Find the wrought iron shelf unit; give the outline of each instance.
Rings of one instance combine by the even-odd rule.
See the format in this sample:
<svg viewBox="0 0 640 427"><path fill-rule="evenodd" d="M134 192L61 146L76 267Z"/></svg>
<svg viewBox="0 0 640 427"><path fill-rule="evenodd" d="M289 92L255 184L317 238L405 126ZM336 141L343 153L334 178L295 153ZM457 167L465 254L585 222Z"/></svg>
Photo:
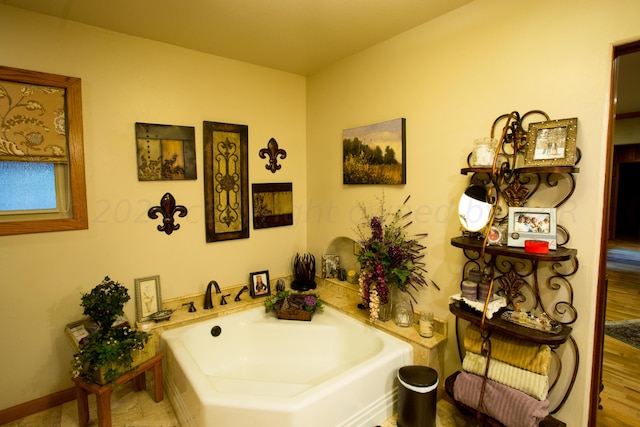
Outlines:
<svg viewBox="0 0 640 427"><path fill-rule="evenodd" d="M507 305L490 318L461 301L452 302L448 308L456 318L456 334L462 332L465 325L464 321L479 325L484 331L483 336L490 340L493 332L498 332L520 340L551 347L555 367L549 375L550 414L540 425L566 425L553 417L564 405L574 385L579 365L579 353L576 341L571 334L578 315L573 303L574 291L570 279L578 270L577 250L566 247L570 238L567 228L557 224L557 248L545 254L525 252L524 248L502 245L487 245L481 233L466 233L451 239L451 245L463 250L466 261L461 275L464 281L472 270L479 270L491 280L496 294L505 297ZM535 110L521 116L516 112L498 117L491 128L492 139L497 123L507 119L496 153L497 158L493 167L475 167L471 165L461 169L461 175L469 176L470 184L483 186L487 191L487 202L494 204L494 215L488 225L507 225L509 207L524 207L532 202L539 189L545 187L539 202L558 208L567 202L575 190L578 167L550 164L539 166L513 167L523 164L522 159L527 146L527 134L522 125L525 118L541 113L548 122L546 113ZM501 318L502 312L515 309L516 302L526 311L544 313L559 326L554 332L547 332L526 327ZM477 411L454 400L453 385L458 372L446 379L446 390L452 400L465 410ZM499 422L481 413L482 424L501 426ZM571 350L567 359L558 349L566 346ZM463 356L461 336L457 338L461 361ZM556 198L556 202L548 203L549 198ZM577 163L581 158L577 147ZM570 369L562 369L565 361Z"/></svg>
<svg viewBox="0 0 640 427"><path fill-rule="evenodd" d="M565 343L569 338L573 329L566 325L562 325L557 333L540 331L506 321L501 318L501 314L507 309L503 309L494 314L491 319L485 319L484 326L488 330L500 332L514 337L523 340L538 344L544 344L552 346L558 346ZM458 318L480 325L482 318L481 314L470 309L462 302L457 301L450 304L449 308L451 313Z"/></svg>
<svg viewBox="0 0 640 427"><path fill-rule="evenodd" d="M546 254L540 254L525 252L524 248L511 247L502 245L490 245L485 247L485 254L515 258L520 258L539 261L567 261L577 257L577 250L563 247L559 247L555 250L551 250ZM482 247L483 240L466 236L460 236L451 239L452 246L471 251L480 252Z"/></svg>

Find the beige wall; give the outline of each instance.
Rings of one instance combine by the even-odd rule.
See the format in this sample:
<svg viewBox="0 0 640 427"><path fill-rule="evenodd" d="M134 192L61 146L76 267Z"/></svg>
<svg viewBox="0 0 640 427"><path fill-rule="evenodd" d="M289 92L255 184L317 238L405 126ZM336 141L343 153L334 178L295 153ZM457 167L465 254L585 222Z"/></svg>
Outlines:
<svg viewBox="0 0 640 427"><path fill-rule="evenodd" d="M336 236L356 237L353 229L360 216L357 201L372 205L383 189L391 206L410 194L415 217L413 231L428 231L428 270L443 290L428 289L420 295L419 308L431 306L438 316L454 321L447 311L447 297L457 291L463 257L448 241L460 231L452 212L467 182L459 172L475 138L488 135L493 119L504 112L543 109L554 118L579 117L578 145L583 153L576 194L557 220L572 231L571 246L578 249L581 268L573 280L579 319L574 328L582 362L575 390L558 417L570 425L586 425L602 201L607 112L612 45L640 38L637 21L640 5L635 1L536 1L480 0L332 66L306 80L297 76L235 62L0 6L0 33L8 42L0 43L0 64L82 77L90 230L0 238L0 312L4 316L0 336L3 383L0 395L1 409L68 387L68 365L71 355L61 331L64 324L80 316L79 297L107 274L133 288L133 278L160 273L164 298L199 292L212 277L226 287L244 281L248 272L266 268L276 275L288 273L289 258L297 251L310 251L319 257ZM250 240L205 244L202 215L202 157L198 158L198 181L171 183L139 183L135 176L134 121L196 126L198 154L202 147L201 122L207 120L249 124L251 182L294 181L297 214L294 227L252 231ZM341 180L341 129L397 118L407 118L407 185L395 187L343 186ZM143 213L167 190L191 210L181 229L169 237L156 231ZM256 153L273 135L289 153L282 171L273 176L264 169ZM446 371L458 369L457 353L449 345ZM31 266L32 253L51 252L44 265ZM132 302L126 309L133 316Z"/></svg>
<svg viewBox="0 0 640 427"><path fill-rule="evenodd" d="M70 387L71 352L63 334L64 325L81 317L80 297L107 275L129 287L132 298L125 310L135 320L134 279L159 274L164 299L203 292L209 280L216 279L223 288L246 282L251 271L269 270L272 277L290 274L290 257L306 249L306 220L300 209L306 204L306 159L305 78L31 13L0 5L0 64L82 78L85 152L89 218L89 230L2 237L0 241L0 374L0 410ZM214 121L249 125L249 182L293 182L295 211L294 226L251 231L250 239L206 244L203 208L202 121ZM134 122L195 126L198 178L194 181L137 182ZM182 227L169 236L156 230L159 220L150 220L146 214L148 207L158 204L164 192L172 192L178 203L190 209L187 218L177 218ZM288 153L281 170L272 175L257 154L273 136ZM45 254L36 265L34 254Z"/></svg>
<svg viewBox="0 0 640 427"><path fill-rule="evenodd" d="M579 251L580 269L572 280L579 317L574 329L581 356L581 365L574 391L558 417L573 427L586 425L589 392L600 232L612 45L640 38L636 17L640 15L640 4L635 1L535 1L477 0L449 14L333 65L308 79L307 107L309 207L325 207L309 219L308 243L310 252L321 253L335 235L355 236L353 229L359 216L356 202L362 201L372 206L377 195L384 191L390 204L398 204L408 194L416 216L412 230L429 232L427 265L432 277L442 288L440 292L431 289L421 293L419 308L432 307L438 316L454 321L447 308L448 295L458 292L463 258L461 251L450 247L450 238L459 234L458 223L453 211L468 179L459 173L475 139L489 134L492 121L502 113L543 109L553 118L579 117L578 144L583 154L575 195L558 216L558 221L572 231L570 245ZM407 118L407 185L397 187L343 186L341 179L341 130L398 117ZM448 373L460 369L452 329L445 367Z"/></svg>

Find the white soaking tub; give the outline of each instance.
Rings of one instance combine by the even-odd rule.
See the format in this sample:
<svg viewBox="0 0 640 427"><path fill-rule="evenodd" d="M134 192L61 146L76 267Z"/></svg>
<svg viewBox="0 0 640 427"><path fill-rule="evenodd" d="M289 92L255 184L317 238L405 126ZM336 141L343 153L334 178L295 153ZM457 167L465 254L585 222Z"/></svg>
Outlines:
<svg viewBox="0 0 640 427"><path fill-rule="evenodd" d="M164 332L161 336L161 346L166 356L164 374L165 390L183 426L220 427L256 426L265 427L298 427L375 426L393 415L397 392L396 376L399 368L412 363L412 347L403 341L328 307L316 313L311 321L278 320L273 313L265 313L263 306Z"/></svg>

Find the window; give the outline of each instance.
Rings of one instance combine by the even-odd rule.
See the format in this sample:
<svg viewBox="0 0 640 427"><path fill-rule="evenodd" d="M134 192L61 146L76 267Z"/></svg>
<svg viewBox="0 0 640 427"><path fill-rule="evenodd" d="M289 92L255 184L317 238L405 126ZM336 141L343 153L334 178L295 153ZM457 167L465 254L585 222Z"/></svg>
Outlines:
<svg viewBox="0 0 640 427"><path fill-rule="evenodd" d="M0 67L0 235L8 235L82 229L88 228L84 171L81 99L81 79L6 67Z"/></svg>

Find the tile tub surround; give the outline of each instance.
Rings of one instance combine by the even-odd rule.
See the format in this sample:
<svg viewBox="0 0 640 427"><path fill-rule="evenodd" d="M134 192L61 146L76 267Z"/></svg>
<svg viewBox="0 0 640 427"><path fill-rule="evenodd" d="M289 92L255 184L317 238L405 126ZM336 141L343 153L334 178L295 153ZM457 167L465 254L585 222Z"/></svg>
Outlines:
<svg viewBox="0 0 640 427"><path fill-rule="evenodd" d="M223 316L265 304L263 298L252 298L246 291L242 294L241 301L234 301L235 297L245 284L241 284L232 287L223 289L221 294L212 294L214 308L207 310L203 309L204 301L204 293L171 299L163 301L163 309L175 310L169 321L158 322L150 321L136 324L139 329L152 333L152 340L159 351L160 335L163 331L217 317ZM420 337L418 325L418 315L414 313L414 324L410 327L398 327L393 320L385 322L375 322L373 326L411 344L413 348L413 363L417 365L429 366L437 371L439 380L439 398L444 396L444 360L447 337L447 322L441 319L434 319L434 335L430 338ZM358 309L357 305L361 302L358 291L358 285L334 279L325 279L316 277L317 289L310 291L318 293L323 302L355 318L364 323L370 324L367 310ZM197 311L189 313L187 304L193 301ZM293 276L281 277L285 282L288 290ZM220 305L220 296L230 294L225 305ZM270 279L271 289L275 289L275 284L278 278Z"/></svg>

